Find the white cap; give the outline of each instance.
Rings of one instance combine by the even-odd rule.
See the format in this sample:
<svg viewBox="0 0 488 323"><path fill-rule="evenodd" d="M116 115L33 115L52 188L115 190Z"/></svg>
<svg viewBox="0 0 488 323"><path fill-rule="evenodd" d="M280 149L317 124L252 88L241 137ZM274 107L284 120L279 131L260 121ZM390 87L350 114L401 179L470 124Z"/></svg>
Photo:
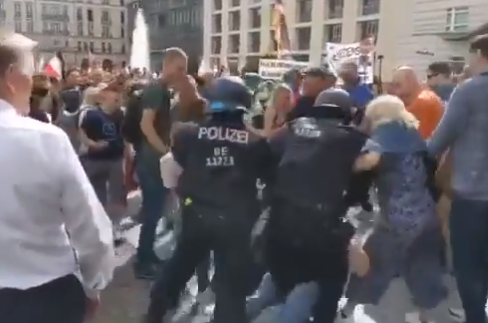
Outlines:
<svg viewBox="0 0 488 323"><path fill-rule="evenodd" d="M17 33L8 32L0 30L0 44L2 45L11 47L16 48L22 50L26 50L30 51L34 49L38 44L39 43L21 34Z"/></svg>

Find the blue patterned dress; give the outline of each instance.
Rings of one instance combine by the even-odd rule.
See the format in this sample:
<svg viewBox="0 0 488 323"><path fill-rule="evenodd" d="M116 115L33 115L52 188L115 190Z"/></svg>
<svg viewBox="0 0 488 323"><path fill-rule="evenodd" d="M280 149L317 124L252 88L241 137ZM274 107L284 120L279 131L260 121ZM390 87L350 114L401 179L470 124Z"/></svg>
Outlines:
<svg viewBox="0 0 488 323"><path fill-rule="evenodd" d="M381 159L377 169L376 183L380 214L370 235L365 242L364 248L370 258L371 270L365 277L351 276L346 296L353 302L364 304L377 304L393 278L400 277L404 279L412 297L413 304L420 309L430 309L435 307L448 295L442 281L443 269L441 260L442 246L442 238L434 201L427 185L428 177L424 161L425 151L425 143L416 130L397 123L390 123L378 127L372 137L374 141L367 144L366 150L381 153Z"/></svg>

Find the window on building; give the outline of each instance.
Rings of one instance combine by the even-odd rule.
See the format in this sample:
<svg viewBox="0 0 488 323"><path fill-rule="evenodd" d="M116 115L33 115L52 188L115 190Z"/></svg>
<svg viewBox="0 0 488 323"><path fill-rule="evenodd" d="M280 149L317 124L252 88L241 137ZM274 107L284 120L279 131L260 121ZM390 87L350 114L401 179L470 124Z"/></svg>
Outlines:
<svg viewBox="0 0 488 323"><path fill-rule="evenodd" d="M164 14L159 14L158 17L158 27L162 27L166 26L166 15Z"/></svg>
<svg viewBox="0 0 488 323"><path fill-rule="evenodd" d="M60 23L56 22L54 22L50 24L50 29L53 33L57 34L61 34L62 30Z"/></svg>
<svg viewBox="0 0 488 323"><path fill-rule="evenodd" d="M121 27L120 33L120 37L123 38L125 38L125 28L123 27Z"/></svg>
<svg viewBox="0 0 488 323"><path fill-rule="evenodd" d="M214 11L222 10L222 0L213 0L213 6Z"/></svg>
<svg viewBox="0 0 488 323"><path fill-rule="evenodd" d="M106 24L110 23L110 16L108 11L104 10L102 11L101 20L102 24Z"/></svg>
<svg viewBox="0 0 488 323"><path fill-rule="evenodd" d="M261 28L261 8L257 7L259 8L253 8L249 10L249 17L250 21L249 24L249 28Z"/></svg>
<svg viewBox="0 0 488 323"><path fill-rule="evenodd" d="M94 53L95 47L95 46L94 42L90 42L89 44L89 48L91 53Z"/></svg>
<svg viewBox="0 0 488 323"><path fill-rule="evenodd" d="M83 24L82 22L78 22L77 25L77 32L78 36L82 36L84 35L84 31Z"/></svg>
<svg viewBox="0 0 488 323"><path fill-rule="evenodd" d="M211 39L211 50L212 54L219 54L221 53L222 45L222 40L221 36L213 36Z"/></svg>
<svg viewBox="0 0 488 323"><path fill-rule="evenodd" d="M102 28L102 32L101 36L104 38L109 38L111 37L110 26L103 25Z"/></svg>
<svg viewBox="0 0 488 323"><path fill-rule="evenodd" d="M112 53L112 45L109 41L109 43L107 43L107 51L108 53Z"/></svg>
<svg viewBox="0 0 488 323"><path fill-rule="evenodd" d="M27 32L29 33L33 33L34 31L34 24L32 20L28 20L27 23Z"/></svg>
<svg viewBox="0 0 488 323"><path fill-rule="evenodd" d="M300 50L308 50L310 49L311 35L311 27L302 27L300 28L296 28L296 33L297 49Z"/></svg>
<svg viewBox="0 0 488 323"><path fill-rule="evenodd" d="M212 33L221 33L222 31L222 14L214 14L212 18Z"/></svg>
<svg viewBox="0 0 488 323"><path fill-rule="evenodd" d="M78 41L77 44L77 50L81 52L83 49L83 45L81 41Z"/></svg>
<svg viewBox="0 0 488 323"><path fill-rule="evenodd" d="M239 7L241 4L241 0L231 0L231 4L230 2L231 7Z"/></svg>
<svg viewBox="0 0 488 323"><path fill-rule="evenodd" d="M102 4L105 5L109 5L110 4L110 0L102 0Z"/></svg>
<svg viewBox="0 0 488 323"><path fill-rule="evenodd" d="M42 24L42 28L44 29L41 29L45 32L49 30L49 26L47 21L43 21Z"/></svg>
<svg viewBox="0 0 488 323"><path fill-rule="evenodd" d="M233 11L229 13L229 30L232 31L236 31L240 30L240 23L241 21L240 12L238 9L237 11Z"/></svg>
<svg viewBox="0 0 488 323"><path fill-rule="evenodd" d="M449 32L466 31L469 27L469 7L454 7L456 8L451 8L447 10L446 21L446 26L445 30Z"/></svg>
<svg viewBox="0 0 488 323"><path fill-rule="evenodd" d="M121 24L124 24L125 22L125 14L122 10L122 12L120 12L120 20Z"/></svg>
<svg viewBox="0 0 488 323"><path fill-rule="evenodd" d="M379 14L380 10L380 0L362 0L361 5L361 12L360 12L362 16L372 15Z"/></svg>
<svg viewBox="0 0 488 323"><path fill-rule="evenodd" d="M88 24L88 34L89 36L93 36L94 34L94 23L89 21Z"/></svg>
<svg viewBox="0 0 488 323"><path fill-rule="evenodd" d="M93 22L94 20L93 18L94 14L93 16L93 11L92 9L88 9L86 10L87 14L87 19L89 22Z"/></svg>
<svg viewBox="0 0 488 323"><path fill-rule="evenodd" d="M297 2L297 11L296 22L311 22L312 20L312 13L313 1L311 0L300 0L298 1Z"/></svg>
<svg viewBox="0 0 488 323"><path fill-rule="evenodd" d="M22 16L22 3L20 2L15 2L14 5L14 18L21 18Z"/></svg>
<svg viewBox="0 0 488 323"><path fill-rule="evenodd" d="M106 45L104 41L103 43L102 41L101 46L102 53L105 53L106 51Z"/></svg>
<svg viewBox="0 0 488 323"><path fill-rule="evenodd" d="M372 37L376 39L378 35L379 25L379 20L376 19L374 20L363 21L358 23L359 27L357 40L362 40L367 38Z"/></svg>
<svg viewBox="0 0 488 323"><path fill-rule="evenodd" d="M68 9L69 9L67 5L64 5L63 8L63 15L68 16Z"/></svg>
<svg viewBox="0 0 488 323"><path fill-rule="evenodd" d="M126 47L124 43L121 47L121 53L124 54L126 53Z"/></svg>
<svg viewBox="0 0 488 323"><path fill-rule="evenodd" d="M83 12L82 8L77 8L76 15L77 21L82 21L83 19Z"/></svg>
<svg viewBox="0 0 488 323"><path fill-rule="evenodd" d="M246 50L250 53L259 53L260 51L261 36L261 32L259 31L255 31L257 32L250 32L248 35L248 50Z"/></svg>
<svg viewBox="0 0 488 323"><path fill-rule="evenodd" d="M339 19L343 18L344 0L329 0L328 3L328 13L327 18L332 19Z"/></svg>
<svg viewBox="0 0 488 323"><path fill-rule="evenodd" d="M14 28L15 32L20 33L22 32L22 22L20 21L15 21L14 26Z"/></svg>
<svg viewBox="0 0 488 323"><path fill-rule="evenodd" d="M33 3L31 2L27 2L26 4L25 2L26 14L26 18L28 19L32 19L33 17Z"/></svg>
<svg viewBox="0 0 488 323"><path fill-rule="evenodd" d="M324 26L324 42L341 43L342 41L342 24L328 24Z"/></svg>
<svg viewBox="0 0 488 323"><path fill-rule="evenodd" d="M88 46L87 42L84 42L83 44L83 48L85 52L88 52Z"/></svg>
<svg viewBox="0 0 488 323"><path fill-rule="evenodd" d="M228 39L228 45L229 45L228 49L228 53L234 54L239 53L240 49L240 35L238 34L232 34L234 35L230 35Z"/></svg>

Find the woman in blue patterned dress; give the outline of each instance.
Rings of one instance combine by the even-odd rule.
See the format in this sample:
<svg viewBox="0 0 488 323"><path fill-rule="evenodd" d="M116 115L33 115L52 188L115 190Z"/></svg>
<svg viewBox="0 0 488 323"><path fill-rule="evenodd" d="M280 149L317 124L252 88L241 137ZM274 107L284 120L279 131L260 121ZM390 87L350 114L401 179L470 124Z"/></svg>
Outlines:
<svg viewBox="0 0 488 323"><path fill-rule="evenodd" d="M377 304L392 280L397 277L403 278L408 288L414 305L419 311L419 322L426 322L425 311L434 308L446 297L447 292L442 281L443 269L441 259L442 248L441 227L436 213L435 194L433 175L435 171L435 165L427 155L425 142L417 131L418 123L415 117L406 110L402 101L396 97L387 95L375 99L367 106L364 121L372 140L364 147L371 158L369 168L376 171L376 183L380 213L371 232L366 239L363 247L370 260L370 271L364 276L351 275L346 296L349 300L342 313L344 317L354 308L355 304Z"/></svg>

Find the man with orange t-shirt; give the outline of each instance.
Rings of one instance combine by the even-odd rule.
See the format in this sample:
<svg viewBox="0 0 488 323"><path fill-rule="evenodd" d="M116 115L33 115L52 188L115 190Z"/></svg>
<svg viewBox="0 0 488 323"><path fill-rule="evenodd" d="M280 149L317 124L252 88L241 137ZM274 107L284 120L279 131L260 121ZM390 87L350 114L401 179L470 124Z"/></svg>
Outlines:
<svg viewBox="0 0 488 323"><path fill-rule="evenodd" d="M403 100L408 111L412 113L420 122L419 131L424 139L429 138L439 122L443 114L444 108L441 100L435 93L428 89L423 89L412 68L408 67L400 67L395 73L393 77L392 88L392 92L397 96Z"/></svg>

